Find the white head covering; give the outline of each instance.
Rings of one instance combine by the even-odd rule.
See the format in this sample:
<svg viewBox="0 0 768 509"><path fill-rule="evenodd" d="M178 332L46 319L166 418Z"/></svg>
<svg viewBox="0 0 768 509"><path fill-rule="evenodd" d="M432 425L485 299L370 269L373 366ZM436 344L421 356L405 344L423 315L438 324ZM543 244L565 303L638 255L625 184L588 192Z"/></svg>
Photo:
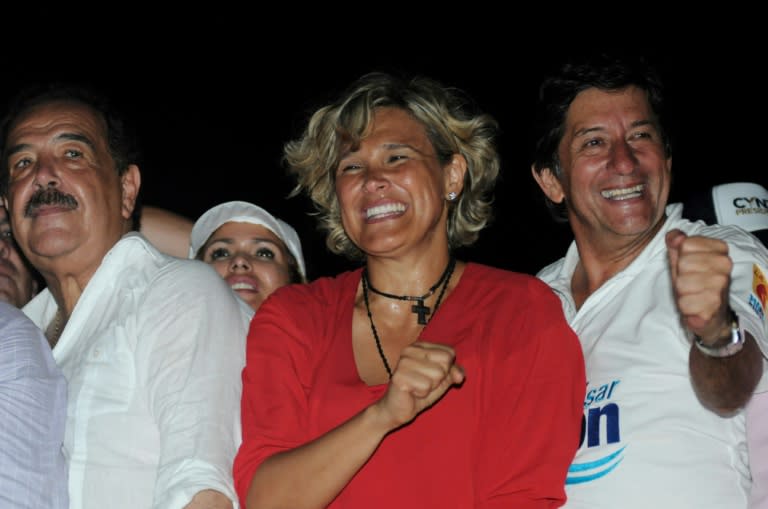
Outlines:
<svg viewBox="0 0 768 509"><path fill-rule="evenodd" d="M273 232L277 237L281 239L296 260L300 274L306 278L306 270L299 237L295 229L285 222L275 217L264 209L251 203L242 201L229 201L213 207L200 216L193 226L190 237L189 258L195 258L198 252L217 229L224 224L230 222L240 222L261 225Z"/></svg>

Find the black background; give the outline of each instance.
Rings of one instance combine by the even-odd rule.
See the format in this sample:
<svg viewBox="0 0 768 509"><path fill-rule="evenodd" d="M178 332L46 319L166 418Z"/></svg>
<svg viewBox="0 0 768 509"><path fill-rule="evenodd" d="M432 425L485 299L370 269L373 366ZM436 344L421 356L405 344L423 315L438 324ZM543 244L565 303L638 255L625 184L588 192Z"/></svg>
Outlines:
<svg viewBox="0 0 768 509"><path fill-rule="evenodd" d="M544 72L569 51L617 47L646 55L659 66L667 83L674 124L674 179L671 202L716 183L745 180L768 184L765 166L766 122L765 40L749 27L760 18L756 13L698 13L682 20L662 22L666 13L658 12L646 18L619 12L604 13L600 19L591 12L565 13L544 4L538 13L508 12L509 6L490 9L468 3L415 14L411 5L361 4L348 8L289 4L267 8L260 4L247 8L221 3L170 15L121 4L103 12L77 10L77 6L41 7L4 20L0 97L7 97L28 83L45 79L86 80L108 89L127 110L138 131L145 154L141 166L143 203L164 207L194 219L217 202L238 199L257 203L295 226L302 240L310 278L333 274L352 265L325 250L324 237L316 230L310 201L303 197L285 199L293 184L279 166L283 143L299 134L309 114L364 72L381 70L423 74L464 89L501 123L502 174L495 195L495 218L475 246L462 252L460 257L531 274L563 254L571 238L568 229L551 221L529 170L532 141L528 135L538 83Z"/></svg>

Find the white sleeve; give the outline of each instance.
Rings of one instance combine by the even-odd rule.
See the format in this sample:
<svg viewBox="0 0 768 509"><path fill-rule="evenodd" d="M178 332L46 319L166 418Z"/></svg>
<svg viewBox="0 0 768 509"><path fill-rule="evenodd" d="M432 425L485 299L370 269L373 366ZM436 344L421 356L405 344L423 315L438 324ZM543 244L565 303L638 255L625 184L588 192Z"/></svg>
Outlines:
<svg viewBox="0 0 768 509"><path fill-rule="evenodd" d="M766 316L768 303L768 249L755 238L750 236L737 243L729 241L729 253L734 263L732 274L730 296L730 302L732 309L738 314L741 327L750 333L757 343L763 355L763 375L755 392L768 392L768 320Z"/></svg>
<svg viewBox="0 0 768 509"><path fill-rule="evenodd" d="M242 387L241 374L245 360L245 341L248 321L244 315L244 308L237 297L220 277L207 265L200 263L182 273L172 271L163 275L162 292L149 292L142 308L144 334L151 336L153 341L142 342L148 346L139 356L139 361L146 366L146 379L149 385L150 406L159 426L161 447L153 508L172 509L184 507L198 491L209 489L217 490L231 498L234 507L238 506L232 478L232 463L241 441L240 402ZM166 293L169 286L173 294Z"/></svg>

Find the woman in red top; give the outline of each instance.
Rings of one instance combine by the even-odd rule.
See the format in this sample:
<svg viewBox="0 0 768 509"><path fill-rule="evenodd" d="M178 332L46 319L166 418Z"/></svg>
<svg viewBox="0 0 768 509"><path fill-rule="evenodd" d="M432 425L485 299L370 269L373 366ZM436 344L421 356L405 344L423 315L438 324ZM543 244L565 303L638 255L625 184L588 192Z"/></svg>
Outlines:
<svg viewBox="0 0 768 509"><path fill-rule="evenodd" d="M490 195L500 167L494 142L498 127L492 117L474 110L470 99L425 77L405 81L377 72L360 78L338 101L315 112L302 137L285 145L286 160L298 183L295 192L306 191L318 207L330 250L364 262L363 267L311 283L280 288L262 305L252 321L248 339L242 406L243 442L233 465L236 485L243 507L340 508L549 508L563 505L565 474L578 445L585 385L583 360L579 343L562 315L560 303L546 285L531 276L456 260L452 249L473 243L491 215Z"/></svg>

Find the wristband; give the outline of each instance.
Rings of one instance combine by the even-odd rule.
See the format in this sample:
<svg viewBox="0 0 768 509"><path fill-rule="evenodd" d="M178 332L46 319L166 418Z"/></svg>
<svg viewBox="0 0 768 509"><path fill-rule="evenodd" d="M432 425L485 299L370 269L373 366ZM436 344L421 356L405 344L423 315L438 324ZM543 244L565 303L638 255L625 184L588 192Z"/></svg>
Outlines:
<svg viewBox="0 0 768 509"><path fill-rule="evenodd" d="M694 336L694 344L701 352L708 356L718 358L730 357L743 349L745 338L744 333L739 324L737 315L731 310L731 323L730 340L726 345L715 347L704 344L698 336Z"/></svg>

